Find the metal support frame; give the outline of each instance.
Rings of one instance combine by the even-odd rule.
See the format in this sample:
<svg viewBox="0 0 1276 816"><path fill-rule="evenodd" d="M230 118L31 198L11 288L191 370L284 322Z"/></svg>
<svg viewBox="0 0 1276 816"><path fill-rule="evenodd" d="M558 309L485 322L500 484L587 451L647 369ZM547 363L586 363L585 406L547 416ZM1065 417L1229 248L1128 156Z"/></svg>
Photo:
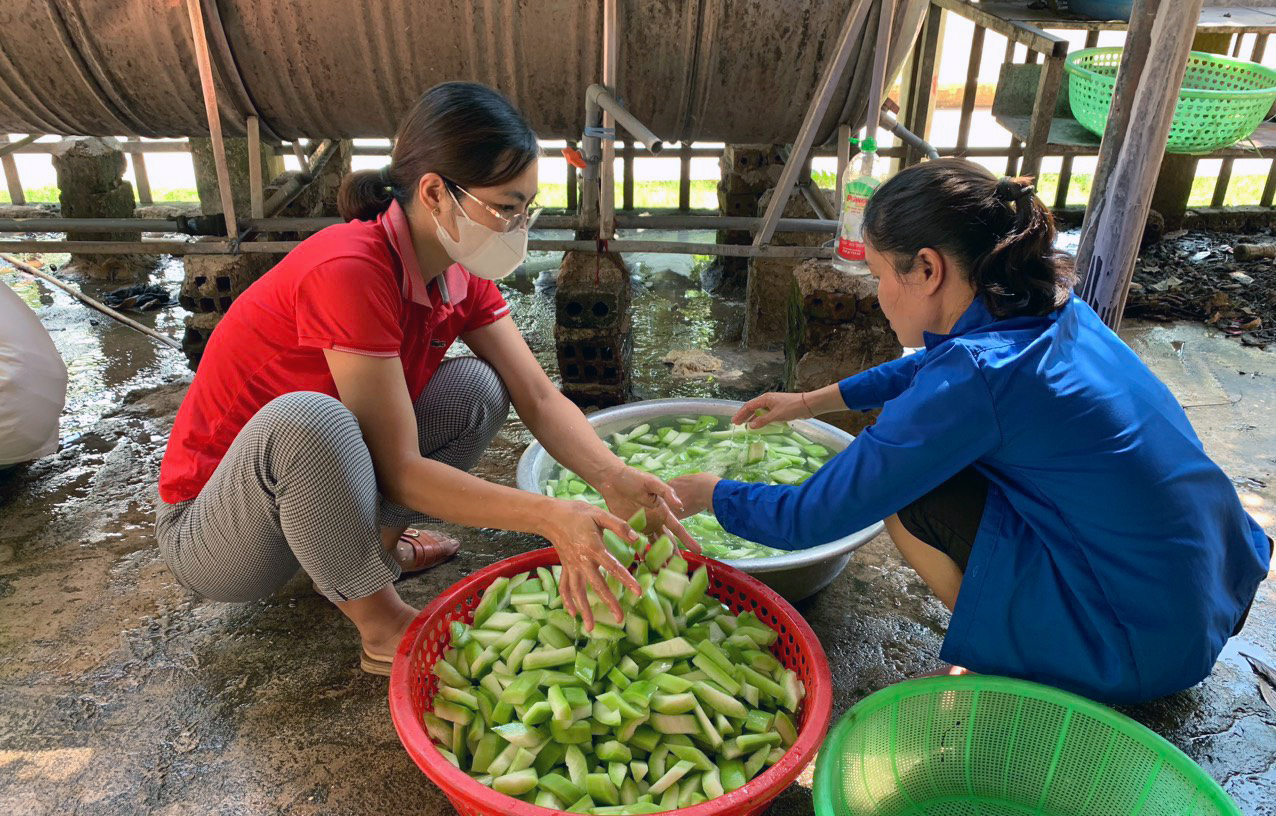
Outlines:
<svg viewBox="0 0 1276 816"><path fill-rule="evenodd" d="M812 100L782 173L766 209L762 226L754 238L753 247L758 248L768 246L774 234L776 225L790 197L813 142L816 129L822 120L845 70L852 48L858 40L868 11L869 0L854 0L839 37L837 48L827 64L819 86Z"/></svg>
<svg viewBox="0 0 1276 816"><path fill-rule="evenodd" d="M205 30L201 0L187 0L186 4L190 21L201 84L202 92L210 134L220 198L227 226L227 235L232 238L237 235L236 217L217 100L217 95L208 42Z"/></svg>

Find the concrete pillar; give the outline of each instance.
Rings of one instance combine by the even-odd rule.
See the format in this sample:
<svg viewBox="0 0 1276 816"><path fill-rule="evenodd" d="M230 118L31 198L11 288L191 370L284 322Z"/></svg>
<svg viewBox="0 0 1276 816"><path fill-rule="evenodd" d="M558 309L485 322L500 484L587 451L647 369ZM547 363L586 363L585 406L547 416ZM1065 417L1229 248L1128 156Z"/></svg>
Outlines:
<svg viewBox="0 0 1276 816"><path fill-rule="evenodd" d="M189 314L184 319L185 331L181 342L183 352L188 360L188 365L192 371L196 370L214 329L224 316L220 313L209 313Z"/></svg>
<svg viewBox="0 0 1276 816"><path fill-rule="evenodd" d="M78 136L65 138L52 148L52 158L58 181L62 217L70 218L131 218L134 214L133 186L122 179L128 162L117 139ZM74 255L63 271L79 271L95 279L111 280L143 277L155 266L155 256L135 255ZM76 232L67 234L67 239L74 241L136 241L141 239L141 232Z"/></svg>
<svg viewBox="0 0 1276 816"><path fill-rule="evenodd" d="M631 286L629 273L621 257L614 253L566 252L564 256L557 283L555 339L563 393L578 404L604 407L624 402L629 393L632 362Z"/></svg>
<svg viewBox="0 0 1276 816"><path fill-rule="evenodd" d="M871 276L848 275L835 268L827 261L813 259L804 262L792 272L792 282L787 300L788 328L785 346L785 390L802 391L817 389L900 356L902 348L877 304L877 280ZM852 433L857 433L875 421L878 411L837 413L821 418Z"/></svg>
<svg viewBox="0 0 1276 816"><path fill-rule="evenodd" d="M793 270L804 262L800 259L750 258L747 263L749 269L746 296L746 313L743 339L746 346L752 348L765 348L778 347L784 341L788 323L787 301L793 282ZM833 237L831 233L802 233L776 232L772 241L773 246L821 246ZM787 218L816 218L820 217L801 193L794 191L781 216ZM764 213L774 191L768 190L758 201L757 214ZM822 194L832 203L832 193L821 190Z"/></svg>
<svg viewBox="0 0 1276 816"><path fill-rule="evenodd" d="M188 255L184 257L185 274L179 297L182 306L193 313L186 318L183 348L192 369L196 367L213 328L239 295L283 258L283 254L246 253L237 255ZM337 153L329 160L317 178L280 212L280 216L299 217L337 216L336 199L341 179L351 168L353 141L343 140L336 145ZM217 193L215 169L209 139L192 139L192 151L204 214L221 212L220 198ZM249 217L249 180L247 168L247 144L245 139L230 139L227 146L235 206L240 217ZM293 173L283 173L283 160L263 145L264 200ZM269 237L276 240L297 240L306 236L298 233L272 233Z"/></svg>
<svg viewBox="0 0 1276 816"><path fill-rule="evenodd" d="M206 215L221 213L223 209L218 189L215 161L210 137L190 137L189 142L196 180L196 185L202 211ZM248 218L250 211L250 185L248 139L242 138L224 138L233 201L237 218ZM268 184L284 171L283 157L275 154L275 145L261 144L261 153L263 185Z"/></svg>
<svg viewBox="0 0 1276 816"><path fill-rule="evenodd" d="M283 254L245 253L236 255L214 255L194 254L183 256L185 274L178 298L182 307L191 312L185 321L186 330L182 344L192 370L196 366L212 329L238 296L282 258Z"/></svg>
<svg viewBox="0 0 1276 816"><path fill-rule="evenodd" d="M738 145L727 144L720 159L720 178L717 187L719 210L722 215L752 217L758 212L757 203L761 196L778 182L783 162L777 146L764 144ZM707 291L727 297L742 295L745 289L749 262L744 258L717 258L701 275L702 287ZM748 231L720 230L716 238L719 243L746 245L751 243L752 235Z"/></svg>

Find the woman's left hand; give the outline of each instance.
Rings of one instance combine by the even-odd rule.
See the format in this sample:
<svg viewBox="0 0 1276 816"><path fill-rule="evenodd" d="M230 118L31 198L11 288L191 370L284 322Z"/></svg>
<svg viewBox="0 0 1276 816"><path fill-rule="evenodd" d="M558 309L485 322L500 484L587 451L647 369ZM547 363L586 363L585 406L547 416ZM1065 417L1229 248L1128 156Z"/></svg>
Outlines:
<svg viewBox="0 0 1276 816"><path fill-rule="evenodd" d="M680 497L673 488L653 475L628 466L624 466L604 476L597 487L614 515L628 519L641 508L645 511L647 521L646 532L664 532L681 542L682 546L696 553L702 552L700 546L683 527L678 519L687 515Z"/></svg>
<svg viewBox="0 0 1276 816"><path fill-rule="evenodd" d="M721 479L716 474L701 472L682 476L672 479L669 485L677 494L681 498L683 509L679 516L684 518L699 512L712 509L714 488Z"/></svg>

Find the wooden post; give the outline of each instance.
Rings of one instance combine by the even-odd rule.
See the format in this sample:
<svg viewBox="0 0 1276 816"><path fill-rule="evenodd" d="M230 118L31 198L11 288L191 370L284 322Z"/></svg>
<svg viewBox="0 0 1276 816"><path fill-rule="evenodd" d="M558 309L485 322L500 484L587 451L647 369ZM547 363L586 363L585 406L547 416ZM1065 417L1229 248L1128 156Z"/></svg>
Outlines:
<svg viewBox="0 0 1276 816"><path fill-rule="evenodd" d="M1261 206L1268 207L1272 206L1274 196L1276 196L1276 160L1272 160L1271 164L1262 194L1260 202Z"/></svg>
<svg viewBox="0 0 1276 816"><path fill-rule="evenodd" d="M228 236L233 239L237 236L236 217L221 126L221 120L210 53L205 30L201 0L187 0L186 4L192 33L206 115L208 122L219 190Z"/></svg>
<svg viewBox="0 0 1276 816"><path fill-rule="evenodd" d="M1056 191L1054 208L1062 208L1066 206L1070 183L1074 158L1071 154L1062 158L1060 176ZM1088 48L1097 47L1099 31L1095 30L1087 30L1083 47Z"/></svg>
<svg viewBox="0 0 1276 816"><path fill-rule="evenodd" d="M846 192L841 188L843 175L850 159L850 145L849 140L853 134L851 127L843 123L838 129L837 137L838 141L836 173L834 181L835 199L840 207Z"/></svg>
<svg viewBox="0 0 1276 816"><path fill-rule="evenodd" d="M13 155L7 152L0 159L0 166L3 170L11 201L15 205L26 205L26 201L24 192ZM8 144L10 140L8 134L0 133L0 145Z"/></svg>
<svg viewBox="0 0 1276 816"><path fill-rule="evenodd" d="M1203 0L1135 0L1124 56L1118 73L1112 109L1102 142L1090 204L1083 229L1077 267L1085 272L1080 294L1112 329L1118 329L1166 142Z"/></svg>
<svg viewBox="0 0 1276 816"><path fill-rule="evenodd" d="M634 144L632 139L624 139L622 155L623 157L622 208L627 211L634 209Z"/></svg>
<svg viewBox="0 0 1276 816"><path fill-rule="evenodd" d="M679 190L679 210L683 212L689 211L691 207L691 167L692 149L690 143L682 142L679 153L680 165Z"/></svg>
<svg viewBox="0 0 1276 816"><path fill-rule="evenodd" d="M1230 158L1225 158L1221 163L1220 171L1212 197L1211 207L1223 207L1227 191L1230 184L1234 159Z"/></svg>
<svg viewBox="0 0 1276 816"><path fill-rule="evenodd" d="M1151 207L1163 216L1166 231L1180 229L1184 221L1189 200L1198 165L1198 157L1172 154L1164 157L1153 194ZM1193 37L1192 50L1223 54L1228 50L1231 35L1216 33L1198 33Z"/></svg>
<svg viewBox="0 0 1276 816"><path fill-rule="evenodd" d="M966 83L964 88L960 113L960 120L956 143L956 155L963 155L967 147L978 89L978 78L982 57L986 31L984 27L976 24L968 64Z"/></svg>
<svg viewBox="0 0 1276 816"><path fill-rule="evenodd" d="M895 4L895 0L881 0L879 4L879 18L874 49L874 57L868 99L868 109L865 122L865 136L872 139L876 144L882 103L885 92L885 78Z"/></svg>
<svg viewBox="0 0 1276 816"><path fill-rule="evenodd" d="M779 219L792 194L815 137L815 133L826 112L846 67L852 47L857 43L863 30L870 0L854 0L839 36L836 49L825 65L820 83L805 115L804 120L783 168L752 245L759 248L769 246Z"/></svg>
<svg viewBox="0 0 1276 816"><path fill-rule="evenodd" d="M907 121L906 128L923 139L927 139L933 102L932 90L938 58L943 9L933 3L928 9L923 29L914 56L907 103ZM918 163L924 157L916 149L909 147L900 166L907 166Z"/></svg>
<svg viewBox="0 0 1276 816"><path fill-rule="evenodd" d="M614 181L615 147L614 138L604 138L601 145L599 237L603 239L613 238L615 233L615 185ZM620 97L617 87L619 42L618 33L618 10L619 0L603 0L603 84L613 96ZM604 109L602 124L603 128L615 128L615 119Z"/></svg>
<svg viewBox="0 0 1276 816"><path fill-rule="evenodd" d="M135 178L138 201L141 205L152 205L153 201L142 145L139 137L127 137L124 141L124 149L128 152Z"/></svg>
<svg viewBox="0 0 1276 816"><path fill-rule="evenodd" d="M263 192L264 188L263 173L261 163L260 126L258 117L254 115L248 115L246 122L248 149L249 178L250 196L250 216L256 220L264 217Z"/></svg>
<svg viewBox="0 0 1276 816"><path fill-rule="evenodd" d="M1024 146L1024 156L1019 175L1035 177L1039 175L1041 163L1048 141L1049 133L1055 110L1059 90L1063 77L1063 65L1066 54L1066 44L1061 44L1054 54L1044 55L1045 63L1041 71L1033 111L1031 115L1028 138ZM1029 51L1030 55L1035 55L1036 51Z"/></svg>
<svg viewBox="0 0 1276 816"><path fill-rule="evenodd" d="M566 209L572 213L576 213L578 205L578 174L577 169L569 161L566 166ZM575 149L579 149L578 143L574 140L568 140L567 143L568 148Z"/></svg>
<svg viewBox="0 0 1276 816"><path fill-rule="evenodd" d="M1021 145L1017 137L1012 133L1008 150L1005 176L1017 176L1016 170L1021 150ZM1003 61L1008 64L1013 63L1015 52L1015 40L1008 37ZM1027 48L1028 53L1031 53L1031 49Z"/></svg>

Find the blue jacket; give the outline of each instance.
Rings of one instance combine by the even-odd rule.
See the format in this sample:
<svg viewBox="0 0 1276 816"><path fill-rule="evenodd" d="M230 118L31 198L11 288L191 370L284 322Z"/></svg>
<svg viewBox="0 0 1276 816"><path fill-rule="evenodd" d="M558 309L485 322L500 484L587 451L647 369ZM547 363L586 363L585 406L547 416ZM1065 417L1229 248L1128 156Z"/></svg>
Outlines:
<svg viewBox="0 0 1276 816"><path fill-rule="evenodd" d="M1116 703L1148 699L1187 688L1206 677L1267 572L1270 549L1264 532L1244 510L1228 477L1212 462L1172 394L1083 301L1075 299L1048 316L995 319L978 298L946 336L925 335L925 350L861 373L839 383L847 407L862 410L884 407L879 420L803 485L792 487L720 482L713 495L714 512L727 531L784 550L811 547L848 534L895 513L971 464L991 481L987 502L940 657L974 671L1029 679Z"/></svg>

